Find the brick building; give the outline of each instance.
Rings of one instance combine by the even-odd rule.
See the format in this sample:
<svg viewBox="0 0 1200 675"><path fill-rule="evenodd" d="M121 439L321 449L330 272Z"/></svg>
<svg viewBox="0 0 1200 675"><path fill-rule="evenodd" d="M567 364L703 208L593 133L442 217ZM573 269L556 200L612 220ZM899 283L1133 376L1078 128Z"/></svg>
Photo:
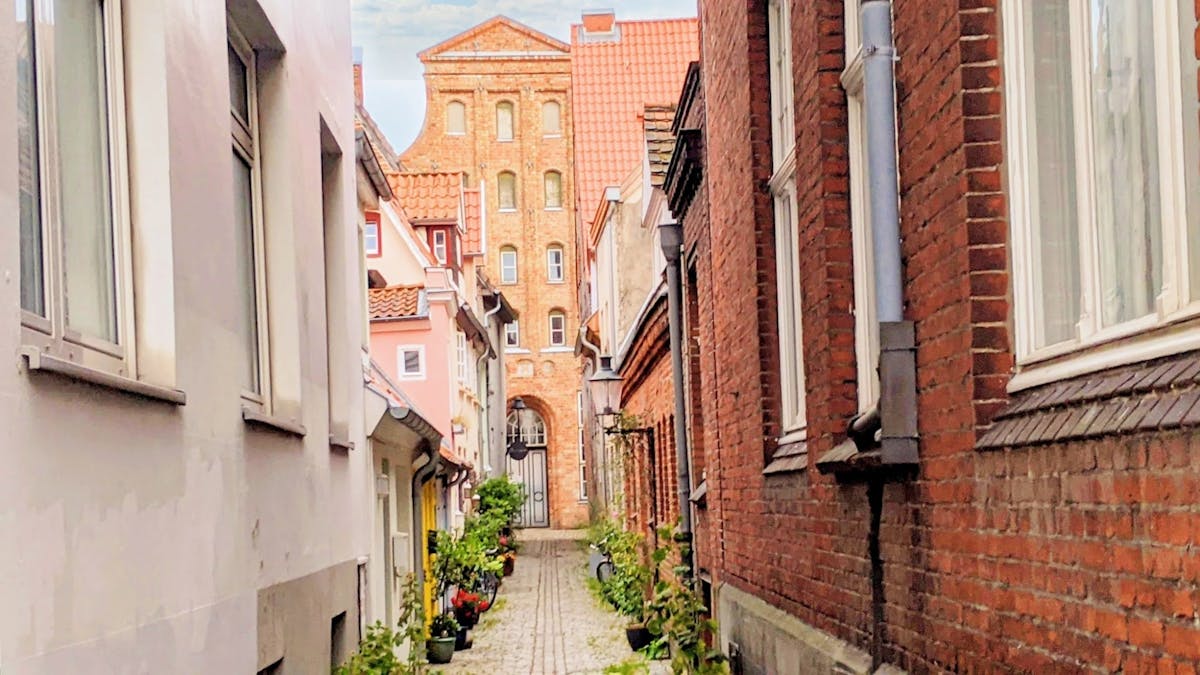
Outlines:
<svg viewBox="0 0 1200 675"><path fill-rule="evenodd" d="M867 1L863 15L891 6L896 52L894 89L871 87L888 41L864 50L858 0L700 0L702 74L689 84L705 115L680 105L675 156L665 191L684 226L691 410L701 569L711 574L721 644L741 673L871 672L885 663L912 672L1195 672L1200 658L1200 476L1200 334L1190 309L1200 297L1199 5L1192 0L1152 2ZM885 237L888 185L867 176L891 157L898 163L901 317L881 300L897 289L874 281L891 269L874 256L898 243ZM867 92L895 91L894 154L871 117L887 108ZM898 364L915 356L915 377L907 383Z"/></svg>
<svg viewBox="0 0 1200 675"><path fill-rule="evenodd" d="M587 516L585 487L581 479L579 424L579 370L572 346L576 329L574 179L572 164L571 109L570 46L504 17L495 17L421 53L427 88L427 112L423 129L413 145L401 154L401 162L408 171L462 171L469 188L479 190L483 204L483 256L488 277L521 315L505 335L506 377L510 400L520 397L535 414L522 435L535 450L522 462L509 462L509 473L529 486L530 498L524 518L525 525L571 527L583 524Z"/></svg>

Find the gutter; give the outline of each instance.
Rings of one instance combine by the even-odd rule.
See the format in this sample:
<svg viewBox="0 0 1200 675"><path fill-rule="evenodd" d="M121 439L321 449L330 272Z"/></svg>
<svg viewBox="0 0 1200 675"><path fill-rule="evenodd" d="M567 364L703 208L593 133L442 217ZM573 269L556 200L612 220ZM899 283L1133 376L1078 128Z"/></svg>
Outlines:
<svg viewBox="0 0 1200 675"><path fill-rule="evenodd" d="M423 485L433 479L440 465L440 458L439 453L433 451L437 444L423 447L424 456L430 459L413 474L410 494L412 502L413 528L414 567L416 571L415 575L418 588L424 588L425 578L424 560L428 542L423 525L424 521L422 491Z"/></svg>
<svg viewBox="0 0 1200 675"><path fill-rule="evenodd" d="M668 315L672 369L674 385L674 402L675 412L674 425L677 473L677 493L680 525L677 537L680 548L681 563L684 568L684 584L690 586L694 577L694 560L692 548L691 473L687 431L688 420L684 382L682 335L683 322L681 257L682 253L682 229L678 222L658 225L661 247L667 262L665 273L668 287Z"/></svg>

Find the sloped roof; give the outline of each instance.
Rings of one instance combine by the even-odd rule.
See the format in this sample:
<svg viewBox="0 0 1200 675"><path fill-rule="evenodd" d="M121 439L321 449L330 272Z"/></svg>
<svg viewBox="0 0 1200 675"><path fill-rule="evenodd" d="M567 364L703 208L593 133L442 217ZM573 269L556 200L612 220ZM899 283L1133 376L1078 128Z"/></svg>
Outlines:
<svg viewBox="0 0 1200 675"><path fill-rule="evenodd" d="M645 139L650 171L650 182L653 187L661 187L664 183L675 145L675 139L672 130L676 109L674 105L666 106L654 105L645 107L644 118Z"/></svg>
<svg viewBox="0 0 1200 675"><path fill-rule="evenodd" d="M677 101L690 63L698 58L699 47L698 24L696 18L666 20L617 22L612 40L589 40L579 24L572 26L572 77L576 183L581 215L589 221L607 186L617 184L640 164L644 150L642 116L648 105L671 105Z"/></svg>
<svg viewBox="0 0 1200 675"><path fill-rule="evenodd" d="M394 174L391 178L397 201L411 222L426 221L443 221L458 222L462 197L463 175L459 172L411 172Z"/></svg>
<svg viewBox="0 0 1200 675"><path fill-rule="evenodd" d="M478 188L463 190L464 204L464 224L466 231L464 242L464 255L483 255L483 241L482 228L483 224L481 210L481 194Z"/></svg>
<svg viewBox="0 0 1200 675"><path fill-rule="evenodd" d="M361 129L366 133L368 140L376 154L376 158L387 172L391 172L403 170L397 153L372 117L363 105L357 103L355 121L356 129Z"/></svg>
<svg viewBox="0 0 1200 675"><path fill-rule="evenodd" d="M570 46L563 42L523 24L502 15L498 15L490 19L429 48L417 54L420 60L425 61L448 55L456 57L486 57L488 53L510 54L514 52L561 52L564 57L570 50Z"/></svg>
<svg viewBox="0 0 1200 675"><path fill-rule="evenodd" d="M369 315L370 319L395 319L416 317L426 313L422 300L423 286L393 286L380 289L368 289Z"/></svg>

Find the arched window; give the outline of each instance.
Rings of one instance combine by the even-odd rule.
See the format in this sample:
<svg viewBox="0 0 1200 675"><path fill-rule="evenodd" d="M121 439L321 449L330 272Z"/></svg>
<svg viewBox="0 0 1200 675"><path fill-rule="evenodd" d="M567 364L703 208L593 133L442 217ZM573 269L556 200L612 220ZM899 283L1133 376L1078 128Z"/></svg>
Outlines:
<svg viewBox="0 0 1200 675"><path fill-rule="evenodd" d="M552 283L558 283L564 281L564 267L563 248L559 245L552 245L547 249L548 281Z"/></svg>
<svg viewBox="0 0 1200 675"><path fill-rule="evenodd" d="M557 347L565 346L566 342L566 319L565 315L562 311L554 310L549 313L549 342L550 346Z"/></svg>
<svg viewBox="0 0 1200 675"><path fill-rule="evenodd" d="M509 211L516 210L516 193L515 174L508 172L503 172L498 175L498 203L500 211Z"/></svg>
<svg viewBox="0 0 1200 675"><path fill-rule="evenodd" d="M517 251L514 247L508 246L500 248L500 275L501 283L508 284L513 284L517 283L518 276L517 263Z"/></svg>
<svg viewBox="0 0 1200 675"><path fill-rule="evenodd" d="M546 136L558 136L562 134L561 121L561 109L560 104L555 101L549 101L543 104L542 113L543 134Z"/></svg>
<svg viewBox="0 0 1200 675"><path fill-rule="evenodd" d="M466 135L466 109L464 104L459 101L451 101L446 108L446 133L449 135Z"/></svg>
<svg viewBox="0 0 1200 675"><path fill-rule="evenodd" d="M509 141L513 140L514 134L514 107L512 102L504 101L497 104L496 108L497 114L497 139L501 141Z"/></svg>
<svg viewBox="0 0 1200 675"><path fill-rule="evenodd" d="M529 448L544 448L547 444L546 424L540 414L533 410L527 408L524 414L525 420L524 428L520 428L516 411L509 413L507 420L507 444L511 445L517 438L519 433L520 437Z"/></svg>
<svg viewBox="0 0 1200 675"><path fill-rule="evenodd" d="M562 208L562 178L561 173L554 171L549 171L544 174L545 206L546 209L555 209Z"/></svg>

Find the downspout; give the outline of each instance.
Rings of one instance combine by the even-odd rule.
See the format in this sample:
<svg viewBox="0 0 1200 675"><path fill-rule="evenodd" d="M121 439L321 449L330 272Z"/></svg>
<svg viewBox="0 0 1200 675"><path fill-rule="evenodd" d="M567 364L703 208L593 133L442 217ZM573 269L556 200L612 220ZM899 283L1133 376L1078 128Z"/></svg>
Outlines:
<svg viewBox="0 0 1200 675"><path fill-rule="evenodd" d="M490 368L485 372L487 394L483 397L483 418L486 423L485 445L483 453L484 463L483 472L485 478L491 477L493 468L491 465L494 435L491 400L494 392ZM499 312L503 307L502 303L497 302L496 306L483 314L482 323L486 332L490 326L490 318ZM476 370L477 374L484 360L493 355L486 351L477 359ZM504 349L504 336L500 334L499 349Z"/></svg>
<svg viewBox="0 0 1200 675"><path fill-rule="evenodd" d="M682 278L681 274L682 230L679 223L659 224L660 244L666 259L666 273L668 284L668 316L675 404L674 426L676 453L678 504L680 520L679 534L681 562L685 569L685 584L690 585L694 576L694 564L692 550L692 520L690 496L692 491L690 465L690 454L688 450L686 404L684 381L682 334L683 311L682 304Z"/></svg>
<svg viewBox="0 0 1200 675"><path fill-rule="evenodd" d="M594 460L592 470L594 476L602 476L602 479L598 478L596 482L601 489L600 500L606 512L612 503L612 491L609 484L608 459L608 450L607 441L601 428L600 433L600 446L599 450L604 455L598 466ZM593 353L594 360L597 364L602 356L599 346L591 342L587 337L587 325L581 324L579 328L579 343ZM595 433L590 433L591 440L595 440ZM594 442L592 450L596 450Z"/></svg>
<svg viewBox="0 0 1200 675"><path fill-rule="evenodd" d="M424 449L430 459L414 473L412 480L411 491L413 522L413 538L415 575L418 588L423 589L425 581L424 558L425 549L428 545L427 539L423 525L423 513L422 486L434 476L440 464L440 457L435 448L426 443Z"/></svg>
<svg viewBox="0 0 1200 675"><path fill-rule="evenodd" d="M913 322L904 320L903 271L900 240L894 63L897 57L893 42L892 9L890 0L862 0L861 11L868 166L875 273L876 306L879 325L880 355L879 371L881 387L879 410L881 433L881 462L886 465L916 464L918 449L915 362L915 332Z"/></svg>

